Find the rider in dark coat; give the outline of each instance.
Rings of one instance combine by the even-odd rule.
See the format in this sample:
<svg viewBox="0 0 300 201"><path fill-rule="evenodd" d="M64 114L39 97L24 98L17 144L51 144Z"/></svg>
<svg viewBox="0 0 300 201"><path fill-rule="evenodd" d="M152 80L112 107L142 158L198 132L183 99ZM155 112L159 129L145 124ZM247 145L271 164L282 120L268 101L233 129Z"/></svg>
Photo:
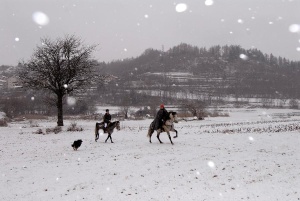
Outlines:
<svg viewBox="0 0 300 201"><path fill-rule="evenodd" d="M169 114L168 113L166 109L165 109L163 104L160 105L160 110L158 111L156 116L154 120L154 130L156 130L161 129L164 123L167 119Z"/></svg>
<svg viewBox="0 0 300 201"><path fill-rule="evenodd" d="M103 117L104 128L106 128L109 124L111 121L111 114L110 116L109 111L110 110L106 109L106 112L104 116ZM105 125L106 123L106 127Z"/></svg>

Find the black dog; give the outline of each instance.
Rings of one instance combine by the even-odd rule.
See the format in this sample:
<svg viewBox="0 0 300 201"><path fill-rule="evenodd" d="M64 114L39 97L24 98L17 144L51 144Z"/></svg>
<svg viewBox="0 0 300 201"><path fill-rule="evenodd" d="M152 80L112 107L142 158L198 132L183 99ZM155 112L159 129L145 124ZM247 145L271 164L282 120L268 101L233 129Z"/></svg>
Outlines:
<svg viewBox="0 0 300 201"><path fill-rule="evenodd" d="M82 140L80 139L75 141L74 141L72 145L70 146L72 146L74 150L76 150L81 146L82 142Z"/></svg>

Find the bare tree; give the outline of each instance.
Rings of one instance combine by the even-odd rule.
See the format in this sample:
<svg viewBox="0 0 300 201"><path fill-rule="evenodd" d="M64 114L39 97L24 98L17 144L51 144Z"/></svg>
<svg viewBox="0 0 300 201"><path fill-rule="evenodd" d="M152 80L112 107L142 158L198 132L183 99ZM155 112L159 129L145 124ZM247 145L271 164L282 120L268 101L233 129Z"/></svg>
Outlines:
<svg viewBox="0 0 300 201"><path fill-rule="evenodd" d="M120 113L123 114L125 119L128 119L128 116L131 103L131 98L129 94L125 94L125 95L121 101L120 104Z"/></svg>
<svg viewBox="0 0 300 201"><path fill-rule="evenodd" d="M58 117L57 126L63 126L63 99L66 94L71 93L75 93L91 84L94 81L101 80L101 77L97 75L95 70L96 62L91 59L92 52L96 49L96 45L87 46L83 44L82 40L72 35L68 35L63 38L59 38L53 41L48 38L41 38L42 45L35 49L31 58L28 62L22 62L22 64L18 70L18 74L22 85L27 88L48 91L56 97L57 117Z"/></svg>
<svg viewBox="0 0 300 201"><path fill-rule="evenodd" d="M201 120L202 119L204 119L205 113L205 103L203 101L199 100L195 100L193 101L186 101L185 103L181 104L182 109L187 110L191 113L192 113L193 116L196 117Z"/></svg>

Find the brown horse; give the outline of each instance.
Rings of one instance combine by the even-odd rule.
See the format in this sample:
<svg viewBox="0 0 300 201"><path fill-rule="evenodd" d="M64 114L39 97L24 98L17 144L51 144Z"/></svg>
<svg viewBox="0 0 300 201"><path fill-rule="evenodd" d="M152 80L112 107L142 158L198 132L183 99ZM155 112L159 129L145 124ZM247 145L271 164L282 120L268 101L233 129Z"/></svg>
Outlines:
<svg viewBox="0 0 300 201"><path fill-rule="evenodd" d="M107 133L108 135L107 139L105 140L105 144L110 137L111 143L113 143L111 135L113 132L114 128L117 128L115 129L120 130L120 122L118 121L114 121L116 122L109 123L105 129L104 127L104 123L96 123L95 130L95 142L96 140L96 143L99 138L99 129L102 129L104 133Z"/></svg>
<svg viewBox="0 0 300 201"><path fill-rule="evenodd" d="M173 143L169 132L171 131L176 132L176 136L173 137L176 138L178 137L178 133L177 130L174 129L174 122L176 123L178 122L177 117L177 113L175 112L169 112L169 117L166 121L162 127L157 130L157 137L160 143L163 143L160 139L159 137L161 132L167 132L169 138L172 145L173 145ZM149 137L149 142L152 143L151 138L151 137L155 130L154 127L154 120L150 125L148 131L147 137Z"/></svg>

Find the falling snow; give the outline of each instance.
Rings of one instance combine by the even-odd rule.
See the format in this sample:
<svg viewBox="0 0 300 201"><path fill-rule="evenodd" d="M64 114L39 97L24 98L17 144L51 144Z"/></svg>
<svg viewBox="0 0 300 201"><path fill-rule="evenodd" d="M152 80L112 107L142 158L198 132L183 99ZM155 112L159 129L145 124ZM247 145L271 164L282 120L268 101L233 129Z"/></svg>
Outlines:
<svg viewBox="0 0 300 201"><path fill-rule="evenodd" d="M300 25L298 24L293 24L289 26L289 31L293 33L297 33L300 32Z"/></svg>
<svg viewBox="0 0 300 201"><path fill-rule="evenodd" d="M76 104L76 99L74 97L68 96L67 99L67 104L70 106L72 106Z"/></svg>
<svg viewBox="0 0 300 201"><path fill-rule="evenodd" d="M248 56L244 54L240 54L240 56L239 57L244 60L247 60L248 58Z"/></svg>
<svg viewBox="0 0 300 201"><path fill-rule="evenodd" d="M245 22L241 19L236 20L239 22L237 23L243 24Z"/></svg>
<svg viewBox="0 0 300 201"><path fill-rule="evenodd" d="M180 12L185 12L187 9L187 5L183 3L179 3L181 4L177 4L175 9L176 9L177 12L182 13Z"/></svg>
<svg viewBox="0 0 300 201"><path fill-rule="evenodd" d="M43 26L47 25L49 22L50 21L48 17L45 13L38 11L39 12L34 12L32 16L33 21L37 24Z"/></svg>
<svg viewBox="0 0 300 201"><path fill-rule="evenodd" d="M214 1L212 0L205 0L205 4L206 6L210 6L214 4Z"/></svg>
<svg viewBox="0 0 300 201"><path fill-rule="evenodd" d="M212 161L208 161L207 164L210 168L215 168L215 163Z"/></svg>

